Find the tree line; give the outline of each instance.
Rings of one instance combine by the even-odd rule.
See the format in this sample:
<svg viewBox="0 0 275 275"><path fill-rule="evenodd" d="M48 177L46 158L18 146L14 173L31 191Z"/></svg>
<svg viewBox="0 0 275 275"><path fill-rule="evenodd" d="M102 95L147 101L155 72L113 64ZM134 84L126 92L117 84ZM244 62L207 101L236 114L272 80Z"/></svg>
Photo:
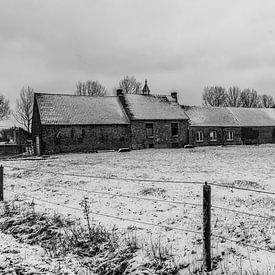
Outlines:
<svg viewBox="0 0 275 275"><path fill-rule="evenodd" d="M101 84L97 81L88 80L85 82L78 81L76 84L76 89L75 94L78 95L99 96L105 96L107 92L106 88ZM123 78L123 79L119 81L118 86L113 89L114 93L118 89L122 89L123 93L132 94L140 94L142 91L142 83L136 80L137 79L133 76L128 76L128 75Z"/></svg>
<svg viewBox="0 0 275 275"><path fill-rule="evenodd" d="M258 94L256 90L252 88L242 89L237 86L232 86L227 91L224 87L218 86L214 86L210 87L205 87L202 96L203 104L207 106L213 106L234 107L257 108L274 108L275 106L274 100L272 96L265 94Z"/></svg>

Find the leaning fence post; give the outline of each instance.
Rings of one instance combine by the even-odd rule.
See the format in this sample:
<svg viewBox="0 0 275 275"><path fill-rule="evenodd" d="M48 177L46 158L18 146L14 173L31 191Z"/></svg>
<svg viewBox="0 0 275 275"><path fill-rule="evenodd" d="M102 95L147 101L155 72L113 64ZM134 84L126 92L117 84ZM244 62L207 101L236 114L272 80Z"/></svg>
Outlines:
<svg viewBox="0 0 275 275"><path fill-rule="evenodd" d="M204 270L208 272L211 271L211 186L206 183L205 181L205 185L203 187L203 258Z"/></svg>
<svg viewBox="0 0 275 275"><path fill-rule="evenodd" d="M3 201L3 167L1 164L0 169L0 201Z"/></svg>

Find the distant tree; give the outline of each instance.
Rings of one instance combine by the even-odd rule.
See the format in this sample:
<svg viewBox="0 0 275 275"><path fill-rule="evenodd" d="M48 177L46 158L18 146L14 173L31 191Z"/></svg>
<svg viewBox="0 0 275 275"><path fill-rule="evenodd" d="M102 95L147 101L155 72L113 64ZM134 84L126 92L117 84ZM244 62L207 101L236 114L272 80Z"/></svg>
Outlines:
<svg viewBox="0 0 275 275"><path fill-rule="evenodd" d="M18 123L19 123L25 127L28 132L32 131L31 130L31 126L33 110L34 95L34 91L29 85L26 89L23 87L20 92L20 98L16 100L16 106L14 114L14 116Z"/></svg>
<svg viewBox="0 0 275 275"><path fill-rule="evenodd" d="M241 89L237 86L232 86L234 87L230 87L226 93L226 103L225 105L229 107L240 107L241 105L241 99L240 97L241 93Z"/></svg>
<svg viewBox="0 0 275 275"><path fill-rule="evenodd" d="M261 107L266 108L273 108L274 104L274 100L272 96L264 94L260 97L261 101Z"/></svg>
<svg viewBox="0 0 275 275"><path fill-rule="evenodd" d="M75 94L79 95L96 96L105 96L107 92L106 88L97 81L93 81L89 80L85 82L80 82L79 80L76 84L76 89Z"/></svg>
<svg viewBox="0 0 275 275"><path fill-rule="evenodd" d="M202 96L204 104L208 106L225 106L226 102L226 93L225 88L224 88L220 86L213 86L211 87L206 87L205 86L204 91Z"/></svg>
<svg viewBox="0 0 275 275"><path fill-rule="evenodd" d="M125 76L119 83L119 88L122 89L123 93L130 94L140 94L142 91L142 83L137 81L135 77L134 76L128 77L130 76Z"/></svg>
<svg viewBox="0 0 275 275"><path fill-rule="evenodd" d="M241 105L241 107L252 108L256 108L260 107L260 97L258 95L256 90L247 88L249 89L243 89L240 95Z"/></svg>
<svg viewBox="0 0 275 275"><path fill-rule="evenodd" d="M2 95L0 95L0 121L3 120L8 119L10 115L11 111L10 109L9 100L7 99Z"/></svg>

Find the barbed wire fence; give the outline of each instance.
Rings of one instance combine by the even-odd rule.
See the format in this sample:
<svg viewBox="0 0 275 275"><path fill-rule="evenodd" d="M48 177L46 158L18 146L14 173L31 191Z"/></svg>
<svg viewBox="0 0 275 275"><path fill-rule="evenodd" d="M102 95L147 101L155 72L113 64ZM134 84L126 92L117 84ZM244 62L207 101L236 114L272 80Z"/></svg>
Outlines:
<svg viewBox="0 0 275 275"><path fill-rule="evenodd" d="M212 205L211 200L211 188L224 188L234 190L240 190L257 194L275 196L275 192L262 189L255 189L216 183L197 181L171 180L134 178L130 178L110 176L85 175L76 173L63 173L52 171L41 170L5 165L6 168L32 172L37 172L43 174L51 174L55 176L67 176L72 177L105 180L113 180L129 182L141 182L177 184L187 184L201 186L203 190L203 199L202 203L198 203L187 201L183 201L154 198L150 198L142 196L135 196L126 194L100 191L77 187L70 187L72 190L85 192L89 194L95 194L103 196L126 198L137 200L165 203L179 205L189 205L193 207L200 207L202 210L203 218L201 231L191 229L172 226L168 224L158 224L142 220L132 219L99 212L97 211L91 211L90 213L96 216L103 217L116 220L125 221L136 224L145 225L152 227L156 227L168 230L174 230L199 235L203 237L203 262L205 271L211 271L212 265L211 261L212 257L211 252L211 239L214 238L234 243L240 246L253 248L257 250L275 254L275 251L267 248L250 244L244 241L230 238L211 232L211 212L216 209L234 213L238 215L248 216L262 219L266 221L275 222L275 216L271 215L261 215L251 212L242 211L217 205ZM16 191L9 188L4 188L4 169L2 165L0 167L0 201L4 201L4 191L18 196L22 196L33 201L41 205L48 204L73 210L82 212L83 210L79 208L62 204ZM40 181L28 179L29 182L37 183L41 183Z"/></svg>

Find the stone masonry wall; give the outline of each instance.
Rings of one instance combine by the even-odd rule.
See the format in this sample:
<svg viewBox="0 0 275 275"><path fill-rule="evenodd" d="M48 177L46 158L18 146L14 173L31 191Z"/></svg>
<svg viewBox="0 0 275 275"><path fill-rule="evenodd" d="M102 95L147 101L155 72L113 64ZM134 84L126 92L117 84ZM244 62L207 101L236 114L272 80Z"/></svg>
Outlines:
<svg viewBox="0 0 275 275"><path fill-rule="evenodd" d="M214 145L212 146L223 145L231 145L242 144L241 135L241 129L237 127L210 127L190 126L189 131L189 143L196 146L209 146ZM203 132L203 141L201 142L196 141L196 134L199 130ZM210 141L210 131L216 131L217 133L217 140L215 141ZM229 131L233 131L233 140L228 142L227 137L227 132Z"/></svg>
<svg viewBox="0 0 275 275"><path fill-rule="evenodd" d="M261 126L263 127L243 127L242 130L243 133L242 138L244 144L258 144L271 143L275 143L275 127L265 127ZM245 135L244 132L246 131L249 130L254 132L258 132L258 136L256 137Z"/></svg>
<svg viewBox="0 0 275 275"><path fill-rule="evenodd" d="M187 130L188 128L187 121L176 121L178 120L172 121L166 121L131 121L131 129L132 149L153 148L159 148L183 147L187 142ZM151 137L147 137L146 132L146 123L153 123L154 135ZM171 123L178 123L178 136L172 136Z"/></svg>
<svg viewBox="0 0 275 275"><path fill-rule="evenodd" d="M91 152L96 150L100 150L117 149L124 147L130 147L130 125L96 125L70 126L66 126L42 125L41 142L42 154L62 153L69 152Z"/></svg>

